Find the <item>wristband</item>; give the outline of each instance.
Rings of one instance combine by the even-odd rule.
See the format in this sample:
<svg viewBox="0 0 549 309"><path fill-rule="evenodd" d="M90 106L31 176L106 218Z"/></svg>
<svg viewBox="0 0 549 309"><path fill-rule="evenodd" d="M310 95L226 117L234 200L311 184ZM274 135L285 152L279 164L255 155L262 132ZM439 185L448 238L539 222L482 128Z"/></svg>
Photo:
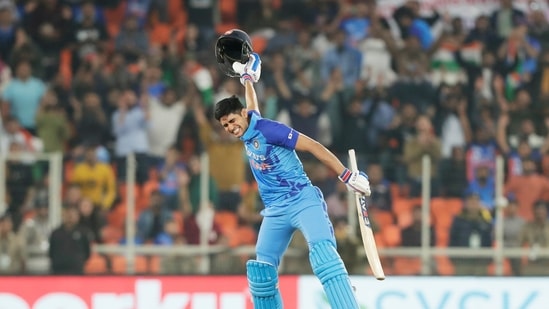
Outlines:
<svg viewBox="0 0 549 309"><path fill-rule="evenodd" d="M342 182L347 183L349 180L352 174L352 172L347 168L345 168L341 175L338 176L338 177Z"/></svg>
<svg viewBox="0 0 549 309"><path fill-rule="evenodd" d="M248 80L253 82L253 79L251 75L247 73L245 73L241 75L241 79L244 81Z"/></svg>

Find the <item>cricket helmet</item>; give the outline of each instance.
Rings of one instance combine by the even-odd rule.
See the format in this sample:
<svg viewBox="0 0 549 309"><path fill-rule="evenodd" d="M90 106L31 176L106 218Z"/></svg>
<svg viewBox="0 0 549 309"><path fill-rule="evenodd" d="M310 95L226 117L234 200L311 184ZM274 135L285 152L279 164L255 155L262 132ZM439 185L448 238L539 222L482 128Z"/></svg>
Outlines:
<svg viewBox="0 0 549 309"><path fill-rule="evenodd" d="M239 29L233 29L226 32L217 39L215 49L216 60L221 71L228 76L233 77L238 77L239 73L235 72L232 66L234 62L246 63L249 59L250 54L253 52L251 40L247 33Z"/></svg>

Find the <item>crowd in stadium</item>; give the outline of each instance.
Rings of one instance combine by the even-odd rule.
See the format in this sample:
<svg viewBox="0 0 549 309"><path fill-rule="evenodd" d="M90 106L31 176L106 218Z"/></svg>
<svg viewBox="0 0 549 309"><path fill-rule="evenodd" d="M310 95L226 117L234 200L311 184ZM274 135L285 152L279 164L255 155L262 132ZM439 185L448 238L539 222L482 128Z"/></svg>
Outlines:
<svg viewBox="0 0 549 309"><path fill-rule="evenodd" d="M480 248L492 246L495 202L495 158L505 156L505 195L510 204L505 211L505 246L549 247L547 212L549 193L549 28L546 11L514 8L512 0L501 0L496 10L475 17L471 27L451 12L435 11L420 15L420 1L406 1L389 16L378 15L375 1L327 0L231 0L209 1L175 0L0 0L0 155L13 157L6 164L6 212L0 219L0 273L95 273L99 259L112 271L116 263L92 252L93 244L124 244L126 203L127 157L132 152L136 158L137 244L199 244L201 153L209 153L209 207L215 220L209 242L234 247L254 244L262 206L240 141L228 136L212 118L212 107L218 100L234 94L243 98L243 88L237 79L224 76L218 69L212 48L218 35L237 27L251 34L254 49L263 57L263 73L257 88L264 117L280 120L329 147L345 161L347 149L354 148L372 186L371 211L379 247L414 246L420 245L422 158L426 153L430 158L433 229L431 245ZM323 165L301 154L312 181L324 191L341 253L350 271L365 272L356 255L357 242L347 234L347 189ZM63 153L63 224L53 228L48 225L48 197L49 165L36 163L22 153ZM439 261L433 272L440 274L489 274L491 262L475 260ZM407 260L401 267L397 259L386 265L389 274L417 274L420 270ZM527 272L522 259L511 259L508 272L517 275ZM532 258L525 263L547 273L547 260ZM193 272L193 267L173 266L164 273Z"/></svg>

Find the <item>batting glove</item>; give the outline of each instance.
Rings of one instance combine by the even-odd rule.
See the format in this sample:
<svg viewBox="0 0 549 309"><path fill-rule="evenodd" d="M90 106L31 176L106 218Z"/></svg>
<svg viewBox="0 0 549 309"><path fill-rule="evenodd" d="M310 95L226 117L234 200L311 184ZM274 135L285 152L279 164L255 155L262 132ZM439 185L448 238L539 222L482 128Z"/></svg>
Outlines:
<svg viewBox="0 0 549 309"><path fill-rule="evenodd" d="M250 55L250 59L246 64L245 74L249 74L252 79L253 82L256 83L259 81L261 74L261 60L258 53L253 53Z"/></svg>
<svg viewBox="0 0 549 309"><path fill-rule="evenodd" d="M348 186L351 190L362 194L366 196L371 196L371 191L369 183L368 176L364 172L358 171L353 172L346 168L338 178Z"/></svg>
<svg viewBox="0 0 549 309"><path fill-rule="evenodd" d="M259 81L261 73L261 59L257 53L252 53L248 61L244 64L235 61L232 65L234 71L240 75L240 81L243 86L248 79L254 83L256 83Z"/></svg>

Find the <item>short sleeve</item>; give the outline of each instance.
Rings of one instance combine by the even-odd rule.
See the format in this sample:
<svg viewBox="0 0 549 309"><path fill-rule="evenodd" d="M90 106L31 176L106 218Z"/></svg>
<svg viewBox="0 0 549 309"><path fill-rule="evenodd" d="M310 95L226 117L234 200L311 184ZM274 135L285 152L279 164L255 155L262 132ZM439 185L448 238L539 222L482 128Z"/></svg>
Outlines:
<svg viewBox="0 0 549 309"><path fill-rule="evenodd" d="M295 149L295 148L299 134L300 133L286 125L280 122L275 121L262 118L258 121L256 125L256 130L260 132L266 139L267 143L281 146L287 148L291 149Z"/></svg>

